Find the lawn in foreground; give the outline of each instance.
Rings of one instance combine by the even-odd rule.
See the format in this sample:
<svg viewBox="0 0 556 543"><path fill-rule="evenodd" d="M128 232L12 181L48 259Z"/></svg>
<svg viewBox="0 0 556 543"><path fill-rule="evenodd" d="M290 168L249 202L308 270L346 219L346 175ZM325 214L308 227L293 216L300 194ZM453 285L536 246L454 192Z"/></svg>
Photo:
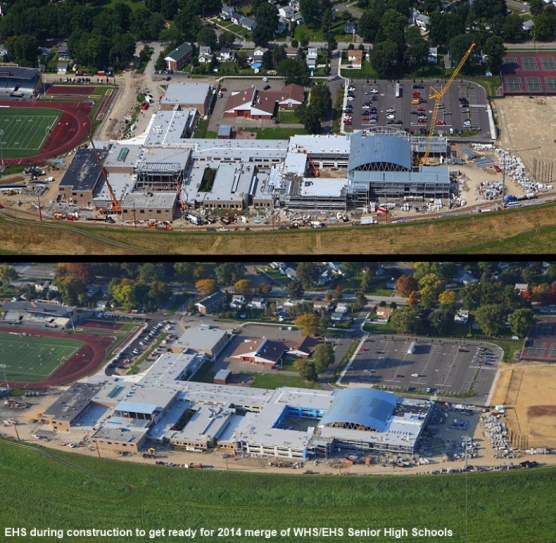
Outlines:
<svg viewBox="0 0 556 543"><path fill-rule="evenodd" d="M2 149L3 157L7 159L32 156L39 153L60 119L62 112L58 110L47 108L4 108L0 109L0 128L3 132L2 139Z"/></svg>
<svg viewBox="0 0 556 543"><path fill-rule="evenodd" d="M17 333L0 332L0 358L5 367L6 378L11 381L28 382L39 382L45 380L51 375L83 346L82 342L72 339L28 335L26 336L16 335ZM4 370L1 371L0 378L4 379Z"/></svg>
<svg viewBox="0 0 556 543"><path fill-rule="evenodd" d="M251 541L310 542L391 542L393 537L347 536L347 529L390 528L449 529L454 534L450 537L403 537L399 541L424 542L447 540L456 543L498 543L504 541L515 543L545 543L553 540L553 504L556 497L556 468L462 475L366 477L267 474L204 470L189 470L106 460L52 451L45 457L35 450L26 450L0 439L0 474L4 496L2 526L59 529L110 528L147 530L145 537L110 538L110 541L144 542L153 541L163 543L186 540L178 537L148 536L151 529L215 529L214 537L196 537L195 541L225 541L229 543ZM219 528L283 530L289 527L313 528L318 527L342 528L344 537L297 537L292 534L278 537L215 536ZM99 538L66 536L63 541L80 543L99 542ZM53 541L52 537L38 537L31 539L37 543ZM30 541L25 538L12 537L16 543Z"/></svg>

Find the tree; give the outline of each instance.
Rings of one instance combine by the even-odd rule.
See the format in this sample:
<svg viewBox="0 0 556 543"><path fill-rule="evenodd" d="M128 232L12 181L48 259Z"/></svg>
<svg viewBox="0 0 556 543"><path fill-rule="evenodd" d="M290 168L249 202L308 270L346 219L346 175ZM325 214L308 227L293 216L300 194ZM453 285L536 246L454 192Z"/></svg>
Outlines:
<svg viewBox="0 0 556 543"><path fill-rule="evenodd" d="M419 281L419 295L423 306L428 308L436 305L440 295L445 286L444 280L438 274L430 273L422 277Z"/></svg>
<svg viewBox="0 0 556 543"><path fill-rule="evenodd" d="M139 278L142 282L146 283L150 283L154 281L158 281L165 280L166 276L166 271L164 263L156 262L147 262L140 265L139 272Z"/></svg>
<svg viewBox="0 0 556 543"><path fill-rule="evenodd" d="M307 27L311 29L316 29L320 27L321 20L320 17L320 4L319 0L299 0L299 10Z"/></svg>
<svg viewBox="0 0 556 543"><path fill-rule="evenodd" d="M397 63L398 51L396 43L391 41L383 41L375 44L370 53L370 62L372 67L379 73L380 77L393 77L397 71Z"/></svg>
<svg viewBox="0 0 556 543"><path fill-rule="evenodd" d="M487 62L487 66L492 73L498 73L502 64L504 56L505 56L507 51L504 45L503 39L499 36L490 36L486 41L483 50L488 57Z"/></svg>
<svg viewBox="0 0 556 543"><path fill-rule="evenodd" d="M230 285L234 283L240 279L244 278L246 271L244 265L239 262L226 262L219 265L215 268L215 275L217 280L219 284L224 285Z"/></svg>
<svg viewBox="0 0 556 543"><path fill-rule="evenodd" d="M260 46L264 45L275 37L276 30L279 21L278 10L273 4L266 2L259 6L256 10L254 10L256 25L253 31L252 35L255 45Z"/></svg>
<svg viewBox="0 0 556 543"><path fill-rule="evenodd" d="M321 124L322 116L319 112L317 107L312 105L307 106L303 105L296 109L295 114L303 125L309 134L320 134L322 131L322 126Z"/></svg>
<svg viewBox="0 0 556 543"><path fill-rule="evenodd" d="M454 65L457 65L464 56L474 40L473 36L469 34L461 34L456 36L449 41L449 49L450 57ZM469 71L469 68L472 64L473 54L472 52L467 61L462 68L462 71Z"/></svg>
<svg viewBox="0 0 556 543"><path fill-rule="evenodd" d="M304 291L302 283L298 280L293 280L295 281L292 281L288 284L287 289L289 296L294 299L299 299L303 297Z"/></svg>
<svg viewBox="0 0 556 543"><path fill-rule="evenodd" d="M318 381L318 375L315 366L311 361L305 360L299 360L295 362L294 367L298 370L300 375L304 380L314 382Z"/></svg>
<svg viewBox="0 0 556 543"><path fill-rule="evenodd" d="M173 20L178 11L179 7L177 0L161 0L161 10L160 8L161 13L165 19L169 20Z"/></svg>
<svg viewBox="0 0 556 543"><path fill-rule="evenodd" d="M126 67L133 58L136 48L136 44L131 34L128 33L124 34L116 34L112 39L112 46L109 53L109 59L111 66L115 69L122 69ZM116 4L119 5L127 5L125 4Z"/></svg>
<svg viewBox="0 0 556 543"><path fill-rule="evenodd" d="M512 332L518 337L522 337L526 336L529 330L536 320L533 310L528 308L521 308L516 310L510 315L509 320Z"/></svg>
<svg viewBox="0 0 556 543"><path fill-rule="evenodd" d="M36 37L28 34L22 34L17 37L13 43L11 48L11 52L13 55L16 62L21 65L28 66L32 66L36 65L39 43Z"/></svg>
<svg viewBox="0 0 556 543"><path fill-rule="evenodd" d="M247 296L251 295L253 291L253 282L248 279L241 279L234 283L233 287L235 293Z"/></svg>
<svg viewBox="0 0 556 543"><path fill-rule="evenodd" d="M398 278L395 284L397 292L402 296L406 297L410 295L410 293L418 290L418 284L414 277L410 275L404 274Z"/></svg>
<svg viewBox="0 0 556 543"><path fill-rule="evenodd" d="M308 261L303 261L298 264L296 271L297 278L302 284L304 289L308 289L316 285L320 276L320 268L316 263Z"/></svg>
<svg viewBox="0 0 556 543"><path fill-rule="evenodd" d="M544 4L542 0L530 0L529 5L531 14L534 15L539 15L543 13L544 9Z"/></svg>
<svg viewBox="0 0 556 543"><path fill-rule="evenodd" d="M228 48L232 46L234 44L235 40L235 35L231 32L227 31L223 31L219 36L218 41L221 48Z"/></svg>
<svg viewBox="0 0 556 543"><path fill-rule="evenodd" d="M312 357L314 362L317 373L322 373L328 366L334 362L334 350L332 344L317 344Z"/></svg>
<svg viewBox="0 0 556 543"><path fill-rule="evenodd" d="M201 279L195 282L195 289L203 296L208 296L213 293L217 290L217 284L216 280L212 279Z"/></svg>
<svg viewBox="0 0 556 543"><path fill-rule="evenodd" d="M377 39L381 41L387 41L394 42L399 48L404 42L404 29L408 18L394 9L388 9L380 19L380 30Z"/></svg>
<svg viewBox="0 0 556 543"><path fill-rule="evenodd" d="M161 281L152 281L149 285L149 289L146 298L146 308L151 311L155 311L162 307L169 299L172 293L170 289L166 283Z"/></svg>
<svg viewBox="0 0 556 543"><path fill-rule="evenodd" d="M454 311L452 308L445 306L441 306L441 307L430 312L428 319L431 328L433 332L441 336L447 335L450 329L451 324L454 319Z"/></svg>
<svg viewBox="0 0 556 543"><path fill-rule="evenodd" d="M197 33L197 41L199 45L206 46L210 46L213 50L216 46L217 42L217 37L216 33L214 29L210 27L204 27Z"/></svg>
<svg viewBox="0 0 556 543"><path fill-rule="evenodd" d="M367 42L374 42L376 38L380 25L380 19L376 18L372 12L368 10L366 10L359 19L358 32L363 38Z"/></svg>
<svg viewBox="0 0 556 543"><path fill-rule="evenodd" d="M95 277L90 263L76 262L72 263L58 263L55 269L55 277L66 277L70 276L75 277L82 281L84 284L91 282Z"/></svg>
<svg viewBox="0 0 556 543"><path fill-rule="evenodd" d="M553 33L553 29L550 20L548 16L544 14L540 14L533 17L534 25L531 30L531 34L538 40L545 41L550 39Z"/></svg>
<svg viewBox="0 0 556 543"><path fill-rule="evenodd" d="M10 282L18 278L18 273L15 268L7 264L2 264L0 267L0 281L4 286L9 285Z"/></svg>
<svg viewBox="0 0 556 543"><path fill-rule="evenodd" d="M480 306L475 313L475 319L479 325L483 333L492 336L497 336L503 329L506 318L506 313L502 307L498 304L489 304Z"/></svg>
<svg viewBox="0 0 556 543"><path fill-rule="evenodd" d="M390 324L398 333L407 334L416 334L421 330L422 324L420 318L420 313L418 308L414 306L402 307L393 312L390 320Z"/></svg>
<svg viewBox="0 0 556 543"><path fill-rule="evenodd" d="M351 261L341 262L341 269L345 276L352 278L356 277L360 273L364 270L365 266L366 265L362 262Z"/></svg>
<svg viewBox="0 0 556 543"><path fill-rule="evenodd" d="M76 277L72 276L65 277L58 277L54 282L60 294L63 303L67 305L78 305L81 299L85 296L84 283Z"/></svg>
<svg viewBox="0 0 556 543"><path fill-rule="evenodd" d="M322 119L329 113L332 108L332 99L329 87L323 84L319 84L312 88L311 92L311 96L310 100L311 106L314 106L316 110Z"/></svg>
<svg viewBox="0 0 556 543"><path fill-rule="evenodd" d="M312 313L306 313L301 315L294 320L295 324L304 335L313 336L316 334L319 322L319 318L316 314Z"/></svg>
<svg viewBox="0 0 556 543"><path fill-rule="evenodd" d="M310 80L310 73L306 63L297 59L287 58L280 61L277 66L277 73L285 78L285 84L288 85L292 83L296 83L305 86L309 84Z"/></svg>
<svg viewBox="0 0 556 543"><path fill-rule="evenodd" d="M523 37L523 30L522 26L523 22L522 18L516 14L509 14L504 20L501 32L502 38L506 41L515 42L520 41Z"/></svg>
<svg viewBox="0 0 556 543"><path fill-rule="evenodd" d="M447 290L442 292L439 296L438 300L442 305L451 304L455 302L457 297L455 292Z"/></svg>
<svg viewBox="0 0 556 543"><path fill-rule="evenodd" d="M409 69L415 72L421 67L426 65L429 53L429 44L426 39L422 37L418 28L416 27L409 27L406 33L406 37L408 45L404 55L407 64Z"/></svg>

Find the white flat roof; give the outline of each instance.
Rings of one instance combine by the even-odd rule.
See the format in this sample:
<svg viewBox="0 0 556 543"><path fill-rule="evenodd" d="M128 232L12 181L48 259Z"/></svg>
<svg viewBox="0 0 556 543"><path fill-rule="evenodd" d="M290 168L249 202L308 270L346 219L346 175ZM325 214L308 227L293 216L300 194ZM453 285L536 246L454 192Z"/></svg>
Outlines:
<svg viewBox="0 0 556 543"><path fill-rule="evenodd" d="M130 193L126 196L122 205L123 208L132 208L132 207L144 209L148 208L153 209L170 209L174 204L177 197L177 192L150 192L146 193L143 192L139 193Z"/></svg>
<svg viewBox="0 0 556 543"><path fill-rule="evenodd" d="M199 105L204 104L208 94L212 89L212 85L207 83L195 82L182 82L178 83L169 83L167 87L166 92L161 100L161 104L173 104L177 105L181 104L190 105L198 104Z"/></svg>
<svg viewBox="0 0 556 543"><path fill-rule="evenodd" d="M191 140L190 136L186 132L187 127L192 130L197 113L197 109L189 108L188 109L167 111L158 111L149 125L148 135L146 137L144 145L147 147L178 147L186 145L190 145Z"/></svg>
<svg viewBox="0 0 556 543"><path fill-rule="evenodd" d="M301 185L299 193L302 196L323 196L340 197L343 189L347 188L348 178L322 178L318 178L304 179Z"/></svg>
<svg viewBox="0 0 556 543"><path fill-rule="evenodd" d="M316 154L326 153L339 154L349 154L350 150L350 141L348 136L340 135L295 135L290 138L289 143L289 150L301 152L305 151Z"/></svg>
<svg viewBox="0 0 556 543"><path fill-rule="evenodd" d="M185 349L192 349L202 351L210 351L221 341L223 337L227 336L227 331L216 327L200 326L196 327L190 327L172 344L178 347Z"/></svg>

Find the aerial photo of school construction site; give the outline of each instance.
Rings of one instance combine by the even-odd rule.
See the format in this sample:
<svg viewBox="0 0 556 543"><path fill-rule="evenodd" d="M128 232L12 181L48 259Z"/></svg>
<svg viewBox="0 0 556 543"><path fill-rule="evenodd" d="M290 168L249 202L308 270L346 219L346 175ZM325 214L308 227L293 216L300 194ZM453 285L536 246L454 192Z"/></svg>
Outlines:
<svg viewBox="0 0 556 543"><path fill-rule="evenodd" d="M5 483L12 520L2 527L16 541L93 541L173 541L177 538L236 541L391 540L417 541L550 542L556 448L556 263L549 261L513 262L275 262L4 263L0 267L0 365L1 405L0 472ZM508 511L518 503L535 522L515 520ZM185 502L189 514L179 515Z"/></svg>
<svg viewBox="0 0 556 543"><path fill-rule="evenodd" d="M227 3L165 0L137 4L124 0L99 5L47 4L34 11L22 0L5 5L0 23L0 183L0 249L6 254L341 254L493 253L550 253L554 251L554 126L556 122L556 59L553 42L556 26L553 1L462 0L458 1L359 0L356 4L313 0ZM27 27L29 20L41 20L41 28Z"/></svg>

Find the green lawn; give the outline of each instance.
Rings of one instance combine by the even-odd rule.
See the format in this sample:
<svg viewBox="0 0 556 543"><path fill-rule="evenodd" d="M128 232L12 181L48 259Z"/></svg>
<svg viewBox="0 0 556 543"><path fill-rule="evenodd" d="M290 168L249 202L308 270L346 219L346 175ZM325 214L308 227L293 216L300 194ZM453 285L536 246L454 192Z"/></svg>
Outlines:
<svg viewBox="0 0 556 543"><path fill-rule="evenodd" d="M0 440L0 475L4 495L3 526L63 530L64 542L125 541L131 543L182 541L222 541L233 543L252 541L363 543L388 543L399 539L385 535L348 535L348 529L374 528L382 530L386 527L412 529L449 529L452 537L407 536L399 540L416 543L448 540L457 543L546 543L554 539L553 506L556 495L556 468L459 475L346 477L331 475L276 474L207 470L189 470L94 458L39 447L23 448L16 443ZM343 529L343 535L304 537L285 532L283 536L244 537L243 530L250 529L284 530L308 527L327 527ZM67 529L131 529L130 537L81 537L67 534ZM225 537L199 537L200 527L216 531L220 528L241 529L242 535L228 533ZM195 539L168 535L167 529L197 529ZM52 535L32 538L13 537L15 543L27 542L46 543L57 539ZM166 537L151 531L166 529ZM145 530L145 536L136 534L135 529ZM360 466L356 471L365 472L367 468Z"/></svg>
<svg viewBox="0 0 556 543"><path fill-rule="evenodd" d="M0 108L0 128L3 132L2 141L2 152L4 158L21 158L35 155L39 153L49 136L56 126L62 114L60 110L45 108L7 108Z"/></svg>
<svg viewBox="0 0 556 543"><path fill-rule="evenodd" d="M288 139L295 135L308 133L305 128L301 127L286 128L278 126L274 127L264 128L244 128L238 129L244 132L250 132L256 134L257 139Z"/></svg>
<svg viewBox="0 0 556 543"><path fill-rule="evenodd" d="M82 342L75 340L50 337L14 335L19 332L12 333L0 332L0 359L5 366L6 377L9 381L32 382L37 382L45 380L51 375L75 353L83 346ZM4 379L4 369L0 375L0 379Z"/></svg>
<svg viewBox="0 0 556 543"><path fill-rule="evenodd" d="M280 109L278 115L281 123L286 124L300 124L299 118L295 115L295 111L293 110L288 110Z"/></svg>
<svg viewBox="0 0 556 543"><path fill-rule="evenodd" d="M260 388L275 389L281 387L293 387L317 389L321 387L316 383L311 383L306 381L299 376L285 375L278 370L276 373L265 373L261 374L255 373L250 373L254 378L252 385L253 388Z"/></svg>

